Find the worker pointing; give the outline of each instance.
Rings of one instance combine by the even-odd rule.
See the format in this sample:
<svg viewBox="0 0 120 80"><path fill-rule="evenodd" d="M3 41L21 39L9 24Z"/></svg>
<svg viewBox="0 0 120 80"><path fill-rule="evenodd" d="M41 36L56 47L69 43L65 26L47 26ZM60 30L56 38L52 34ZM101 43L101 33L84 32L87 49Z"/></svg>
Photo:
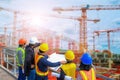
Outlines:
<svg viewBox="0 0 120 80"><path fill-rule="evenodd" d="M48 56L49 55L45 55L46 51L50 50L49 49L48 44L46 43L42 43L39 47L39 51L40 52L36 53L35 60L36 74L36 80L48 80L48 74L49 70L48 67L53 67L60 66L62 64L66 63L66 61L63 61L54 63L50 62L47 60Z"/></svg>
<svg viewBox="0 0 120 80"><path fill-rule="evenodd" d="M68 50L65 52L65 56L67 63L62 65L60 69L60 77L56 79L59 80L65 80L65 76L69 76L73 79L71 80L75 80L76 66L75 62L74 64L73 62L74 58L75 58L74 53L72 50Z"/></svg>
<svg viewBox="0 0 120 80"><path fill-rule="evenodd" d="M16 54L17 52L16 56L16 60L19 71L18 78L18 80L25 80L25 78L26 80L25 75L23 71L24 71L24 66L23 68L24 64L25 54L25 50L24 50L26 42L27 42L26 39L22 38L21 38L18 43L19 43L19 46L16 50Z"/></svg>
<svg viewBox="0 0 120 80"><path fill-rule="evenodd" d="M38 41L39 40L35 37L32 37L29 42L29 45L26 46L25 51L26 57L25 55L25 59L24 66L25 64L24 68L26 77L27 75L27 80L35 80L35 72L36 74L35 70L35 66L34 55L35 55L34 48L38 47L40 44Z"/></svg>
<svg viewBox="0 0 120 80"><path fill-rule="evenodd" d="M80 59L81 62L80 63L79 69L80 67L79 73L77 77L77 80L96 80L96 73L92 65L92 58L89 53L84 53Z"/></svg>

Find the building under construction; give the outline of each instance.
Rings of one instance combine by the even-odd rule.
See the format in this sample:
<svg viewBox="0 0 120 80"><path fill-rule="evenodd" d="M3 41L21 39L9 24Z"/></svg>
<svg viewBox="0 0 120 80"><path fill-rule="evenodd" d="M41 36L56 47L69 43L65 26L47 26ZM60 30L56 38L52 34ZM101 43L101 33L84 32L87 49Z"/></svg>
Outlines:
<svg viewBox="0 0 120 80"><path fill-rule="evenodd" d="M107 80L106 77L115 80L120 80L120 36L119 38L120 32L120 19L112 20L108 23L109 19L118 18L120 13L120 7L119 3L115 5L112 4L108 5L95 5L97 4L90 5L87 3L84 5L80 3L82 5L76 6L77 4L73 6L71 0L71 6L63 6L66 4L64 4L60 6L53 6L50 10L50 14L48 8L48 13L42 14L38 10L36 11L26 10L30 8L25 9L21 8L13 8L12 6L8 7L4 6L5 3L14 4L19 3L19 0L14 3L14 0L4 2L0 1L1 2L0 7L0 60L0 80L6 80L5 76L3 72L7 75L10 80L14 80L18 77L18 73L16 63L16 54L15 49L16 49L18 45L18 40L21 38L26 38L29 45L29 39L34 36L37 37L40 43L44 42L48 43L48 44L50 48L48 52L48 56L55 52L58 54L64 53L64 51L69 50L73 50L75 54L75 59L74 61L77 67L79 67L80 59L81 55L83 54L85 50L90 53L93 59L93 63L95 66L96 70L96 74L100 74L105 77L99 78L98 76L97 80ZM49 76L48 75L49 80L56 80L56 78L52 76L50 71ZM34 3L33 7L40 4L34 2ZM23 2L21 1L20 5ZM35 21L33 17L35 17ZM40 22L45 21L42 23Z"/></svg>

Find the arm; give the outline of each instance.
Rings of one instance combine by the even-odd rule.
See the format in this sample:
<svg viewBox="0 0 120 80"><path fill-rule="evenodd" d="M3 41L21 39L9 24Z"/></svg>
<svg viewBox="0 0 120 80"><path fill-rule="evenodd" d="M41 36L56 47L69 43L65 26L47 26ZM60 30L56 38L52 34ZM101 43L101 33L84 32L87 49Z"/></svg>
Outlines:
<svg viewBox="0 0 120 80"><path fill-rule="evenodd" d="M18 53L18 60L20 65L23 65L22 55L22 51L19 50Z"/></svg>
<svg viewBox="0 0 120 80"><path fill-rule="evenodd" d="M44 55L44 58L48 59L49 56L48 55Z"/></svg>
<svg viewBox="0 0 120 80"><path fill-rule="evenodd" d="M40 46L41 43L36 43L34 46L35 49L37 47Z"/></svg>
<svg viewBox="0 0 120 80"><path fill-rule="evenodd" d="M61 68L60 72L60 76L56 79L59 80L64 80L65 79L65 75L66 75L62 69L61 67L60 70Z"/></svg>
<svg viewBox="0 0 120 80"><path fill-rule="evenodd" d="M41 60L43 64L47 66L52 67L60 66L62 64L59 62L53 63L48 61L46 58L42 58Z"/></svg>

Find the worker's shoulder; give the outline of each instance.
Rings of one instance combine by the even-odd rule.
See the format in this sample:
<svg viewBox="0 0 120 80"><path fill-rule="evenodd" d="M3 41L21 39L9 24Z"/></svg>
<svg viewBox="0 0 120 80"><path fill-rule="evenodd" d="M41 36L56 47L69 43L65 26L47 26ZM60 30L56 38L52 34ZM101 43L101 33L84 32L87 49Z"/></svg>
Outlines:
<svg viewBox="0 0 120 80"><path fill-rule="evenodd" d="M73 62L69 64L73 65L77 65Z"/></svg>
<svg viewBox="0 0 120 80"><path fill-rule="evenodd" d="M16 53L21 54L22 52L22 50L18 50L18 52Z"/></svg>
<svg viewBox="0 0 120 80"><path fill-rule="evenodd" d="M49 63L49 62L46 57L41 57L39 60L39 62L45 63Z"/></svg>
<svg viewBox="0 0 120 80"><path fill-rule="evenodd" d="M76 64L74 63L66 63L68 64L63 64L63 66L74 67L76 67Z"/></svg>
<svg viewBox="0 0 120 80"><path fill-rule="evenodd" d="M75 63L71 63L67 66L76 68L76 64Z"/></svg>
<svg viewBox="0 0 120 80"><path fill-rule="evenodd" d="M71 63L72 65L76 67L76 64L75 63Z"/></svg>
<svg viewBox="0 0 120 80"><path fill-rule="evenodd" d="M33 51L33 50L28 44L25 48L26 51Z"/></svg>

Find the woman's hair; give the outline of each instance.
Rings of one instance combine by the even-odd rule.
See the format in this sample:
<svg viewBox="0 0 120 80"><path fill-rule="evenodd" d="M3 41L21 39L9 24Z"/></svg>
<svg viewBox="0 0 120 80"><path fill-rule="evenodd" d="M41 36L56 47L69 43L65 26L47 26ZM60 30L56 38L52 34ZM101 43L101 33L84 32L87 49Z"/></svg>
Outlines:
<svg viewBox="0 0 120 80"><path fill-rule="evenodd" d="M80 67L79 65L80 70L84 70L89 71L92 67L92 65L86 65L81 62L80 63Z"/></svg>
<svg viewBox="0 0 120 80"><path fill-rule="evenodd" d="M74 61L66 59L67 63L72 63Z"/></svg>
<svg viewBox="0 0 120 80"><path fill-rule="evenodd" d="M39 53L44 53L44 51L39 50Z"/></svg>
<svg viewBox="0 0 120 80"><path fill-rule="evenodd" d="M19 47L22 47L24 45L19 45Z"/></svg>

